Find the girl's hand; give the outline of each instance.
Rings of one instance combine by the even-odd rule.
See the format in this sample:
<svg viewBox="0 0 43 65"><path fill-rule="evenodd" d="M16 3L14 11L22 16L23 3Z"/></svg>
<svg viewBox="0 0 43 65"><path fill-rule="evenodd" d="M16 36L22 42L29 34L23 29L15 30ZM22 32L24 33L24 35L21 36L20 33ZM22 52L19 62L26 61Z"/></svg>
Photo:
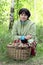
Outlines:
<svg viewBox="0 0 43 65"><path fill-rule="evenodd" d="M27 39L27 40L32 38L32 36L30 35L28 35L24 37Z"/></svg>

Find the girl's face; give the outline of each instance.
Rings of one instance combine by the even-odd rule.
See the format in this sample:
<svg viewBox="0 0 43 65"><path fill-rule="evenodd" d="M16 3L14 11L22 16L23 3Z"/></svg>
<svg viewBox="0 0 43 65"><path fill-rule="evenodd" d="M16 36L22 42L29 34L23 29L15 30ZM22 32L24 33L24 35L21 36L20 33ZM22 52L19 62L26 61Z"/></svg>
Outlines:
<svg viewBox="0 0 43 65"><path fill-rule="evenodd" d="M26 21L28 17L25 13L21 13L20 16L20 20L22 21Z"/></svg>

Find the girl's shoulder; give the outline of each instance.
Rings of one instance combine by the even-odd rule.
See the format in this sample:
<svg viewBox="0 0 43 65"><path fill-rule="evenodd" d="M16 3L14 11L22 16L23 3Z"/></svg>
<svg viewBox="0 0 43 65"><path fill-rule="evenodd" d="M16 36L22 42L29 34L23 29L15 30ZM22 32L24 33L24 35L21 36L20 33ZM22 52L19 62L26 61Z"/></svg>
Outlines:
<svg viewBox="0 0 43 65"><path fill-rule="evenodd" d="M31 25L35 25L35 23L33 21L29 20L28 19L28 23Z"/></svg>

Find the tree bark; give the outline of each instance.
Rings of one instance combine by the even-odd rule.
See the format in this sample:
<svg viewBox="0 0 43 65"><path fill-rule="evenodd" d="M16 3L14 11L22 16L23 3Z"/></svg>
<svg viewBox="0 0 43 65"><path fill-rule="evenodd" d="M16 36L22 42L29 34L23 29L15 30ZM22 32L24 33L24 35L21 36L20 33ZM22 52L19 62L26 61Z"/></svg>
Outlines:
<svg viewBox="0 0 43 65"><path fill-rule="evenodd" d="M9 29L13 29L12 28L14 21L14 2L15 4L14 0L12 0L11 5L10 14L10 18Z"/></svg>

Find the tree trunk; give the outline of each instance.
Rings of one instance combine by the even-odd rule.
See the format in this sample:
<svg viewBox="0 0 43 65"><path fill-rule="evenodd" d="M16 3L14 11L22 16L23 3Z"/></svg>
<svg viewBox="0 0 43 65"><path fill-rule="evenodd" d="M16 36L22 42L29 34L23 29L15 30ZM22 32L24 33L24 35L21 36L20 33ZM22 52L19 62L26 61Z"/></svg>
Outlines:
<svg viewBox="0 0 43 65"><path fill-rule="evenodd" d="M12 0L11 5L10 14L10 18L9 29L13 29L12 28L14 21L14 0Z"/></svg>
<svg viewBox="0 0 43 65"><path fill-rule="evenodd" d="M18 13L19 7L18 9L19 1L20 0L17 0L17 20L18 18Z"/></svg>

